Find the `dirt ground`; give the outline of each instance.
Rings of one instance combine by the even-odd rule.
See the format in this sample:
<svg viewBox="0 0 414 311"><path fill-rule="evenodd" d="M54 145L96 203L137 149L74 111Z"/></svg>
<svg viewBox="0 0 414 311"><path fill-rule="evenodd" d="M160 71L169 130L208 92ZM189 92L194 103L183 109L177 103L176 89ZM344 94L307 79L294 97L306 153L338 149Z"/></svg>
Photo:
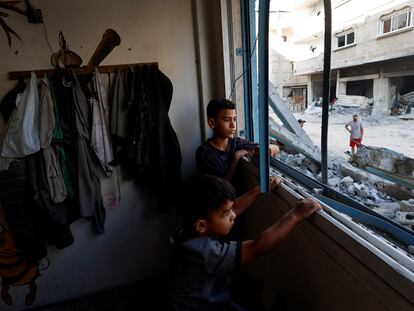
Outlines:
<svg viewBox="0 0 414 311"><path fill-rule="evenodd" d="M384 147L403 154L414 159L414 120L403 120L396 116L388 116L379 118L375 118L371 116L361 116L364 127L364 137L363 144L369 146ZM345 129L345 124L351 120L353 112L343 114L332 114L329 116L328 139L328 146L329 150L338 156L346 159L348 156L344 153L350 150L349 143L349 134ZM295 113L295 118L307 120L303 128L317 146L321 147L321 117L317 114Z"/></svg>

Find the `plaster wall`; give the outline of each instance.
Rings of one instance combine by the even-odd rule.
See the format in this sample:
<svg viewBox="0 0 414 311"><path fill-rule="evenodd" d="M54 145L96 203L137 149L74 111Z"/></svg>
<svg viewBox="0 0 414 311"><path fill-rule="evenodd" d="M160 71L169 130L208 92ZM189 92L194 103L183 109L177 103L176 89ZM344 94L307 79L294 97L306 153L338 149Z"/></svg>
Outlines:
<svg viewBox="0 0 414 311"><path fill-rule="evenodd" d="M195 24L193 19L192 0L135 0L117 1L113 0L65 1L31 0L32 5L42 10L45 24L28 24L25 17L12 13L4 20L20 35L22 42L13 38L12 48L8 48L5 35L0 32L0 98L17 82L7 80L7 72L14 71L51 68L49 60L52 52L47 45L45 28L53 51L58 51L58 32L62 31L70 48L82 57L83 65L87 63L106 29L111 27L118 32L121 38L121 45L114 49L101 65L149 62L158 62L160 69L171 79L174 89L170 113L170 119L179 139L183 158L182 175L187 176L195 171L194 149L201 143L200 105L194 27L200 20L203 24L211 14L215 15L219 6L217 0L209 7L205 5L199 7ZM90 225L86 220L80 220L70 225L76 242L66 249L60 250L49 247L48 256L51 266L37 279L38 289L35 306L48 304L81 296L130 282L160 275L166 270L169 258L168 235L175 222L173 213L158 214L154 198L146 194L144 188L132 182L123 181L121 176L101 181L103 195L112 195L117 192L117 178L120 178L122 201L114 207L107 207L106 233L100 237L92 235ZM221 51L221 38L210 34L200 33L203 67L210 70L204 74L202 84L212 94L223 93L220 89L222 62L216 60L217 51ZM9 308L0 300L0 310L16 310L24 308L24 297L28 291L28 287L12 287L10 292L15 303ZM213 46L213 51L204 49ZM220 43L209 45L216 40Z"/></svg>

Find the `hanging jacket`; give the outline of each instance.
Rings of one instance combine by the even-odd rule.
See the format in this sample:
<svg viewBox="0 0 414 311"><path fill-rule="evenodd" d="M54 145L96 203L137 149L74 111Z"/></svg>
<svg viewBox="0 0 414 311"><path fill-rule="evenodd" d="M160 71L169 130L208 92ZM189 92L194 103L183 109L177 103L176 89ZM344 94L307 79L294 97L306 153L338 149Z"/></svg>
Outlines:
<svg viewBox="0 0 414 311"><path fill-rule="evenodd" d="M104 173L109 177L113 169L111 165L114 159L113 157L109 126L109 111L107 94L99 73L97 69L95 68L92 80L91 87L93 97L89 98L89 102L91 107L92 118L91 139L91 144L100 162Z"/></svg>
<svg viewBox="0 0 414 311"><path fill-rule="evenodd" d="M74 202L69 199L59 203L55 203L52 199L49 188L44 160L43 153L40 151L25 158L26 172L26 183L28 187L27 192L28 203L37 216L37 225L41 230L48 243L54 245L58 248L64 248L74 243L74 239L68 225L79 218L79 214L74 207Z"/></svg>
<svg viewBox="0 0 414 311"><path fill-rule="evenodd" d="M111 87L109 100L110 112L110 129L115 165L119 163L125 164L126 143L128 124L128 119L129 109L132 105L134 97L134 73L132 68L128 68L124 71L116 70L113 83Z"/></svg>
<svg viewBox="0 0 414 311"><path fill-rule="evenodd" d="M47 76L45 74L44 78L40 79L41 88L40 89L39 115L39 135L41 148L45 148L50 146L53 137L53 133L55 126L55 122L54 105L51 93Z"/></svg>
<svg viewBox="0 0 414 311"><path fill-rule="evenodd" d="M182 160L179 142L176 134L173 128L168 115L171 104L173 92L173 86L169 78L156 67L152 67L151 72L151 81L153 96L153 101L151 105L153 117L154 134L153 139L158 143L152 144L151 169L151 176L155 176L152 179L153 189L162 194L159 207L163 210L168 209L172 204L172 198L181 180L181 168Z"/></svg>
<svg viewBox="0 0 414 311"><path fill-rule="evenodd" d="M127 156L130 169L128 171L135 172L134 176L142 180L144 179L149 181L152 191L158 195L161 199L160 206L167 210L171 205L171 198L175 190L173 186L179 184L181 177L181 164L182 160L179 142L168 116L172 98L173 87L171 81L158 68L152 67L144 66L136 69L135 74L135 93L133 105L130 109L130 117L128 121L129 134L127 144Z"/></svg>
<svg viewBox="0 0 414 311"><path fill-rule="evenodd" d="M76 75L72 71L73 97L75 112L75 120L77 135L76 143L74 146L74 153L77 158L77 190L81 216L87 218L92 218L94 232L104 234L105 211L102 198L100 182L98 173L97 158L90 143L91 133L91 112L87 100Z"/></svg>

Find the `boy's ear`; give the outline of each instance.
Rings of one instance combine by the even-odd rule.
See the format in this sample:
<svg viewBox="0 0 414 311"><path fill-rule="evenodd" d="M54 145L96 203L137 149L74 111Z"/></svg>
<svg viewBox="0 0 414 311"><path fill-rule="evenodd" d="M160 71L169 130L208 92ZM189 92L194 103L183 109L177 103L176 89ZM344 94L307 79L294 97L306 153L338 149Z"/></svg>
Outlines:
<svg viewBox="0 0 414 311"><path fill-rule="evenodd" d="M205 234L207 229L207 225L206 221L202 219L198 219L194 224L194 228L197 233L201 234Z"/></svg>
<svg viewBox="0 0 414 311"><path fill-rule="evenodd" d="M214 118L209 117L208 120L208 126L213 129L214 129L215 125L215 121Z"/></svg>

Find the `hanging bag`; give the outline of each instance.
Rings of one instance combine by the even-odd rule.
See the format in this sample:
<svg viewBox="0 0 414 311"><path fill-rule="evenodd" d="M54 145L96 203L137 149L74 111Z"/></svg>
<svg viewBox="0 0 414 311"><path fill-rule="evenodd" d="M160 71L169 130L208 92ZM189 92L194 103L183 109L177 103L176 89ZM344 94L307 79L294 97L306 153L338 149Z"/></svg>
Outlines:
<svg viewBox="0 0 414 311"><path fill-rule="evenodd" d="M35 153L40 149L39 128L39 98L38 96L36 76L32 71L30 80L24 92L17 95L16 102L16 108L13 112L7 124L7 127L3 142L1 156L11 158L20 158Z"/></svg>

